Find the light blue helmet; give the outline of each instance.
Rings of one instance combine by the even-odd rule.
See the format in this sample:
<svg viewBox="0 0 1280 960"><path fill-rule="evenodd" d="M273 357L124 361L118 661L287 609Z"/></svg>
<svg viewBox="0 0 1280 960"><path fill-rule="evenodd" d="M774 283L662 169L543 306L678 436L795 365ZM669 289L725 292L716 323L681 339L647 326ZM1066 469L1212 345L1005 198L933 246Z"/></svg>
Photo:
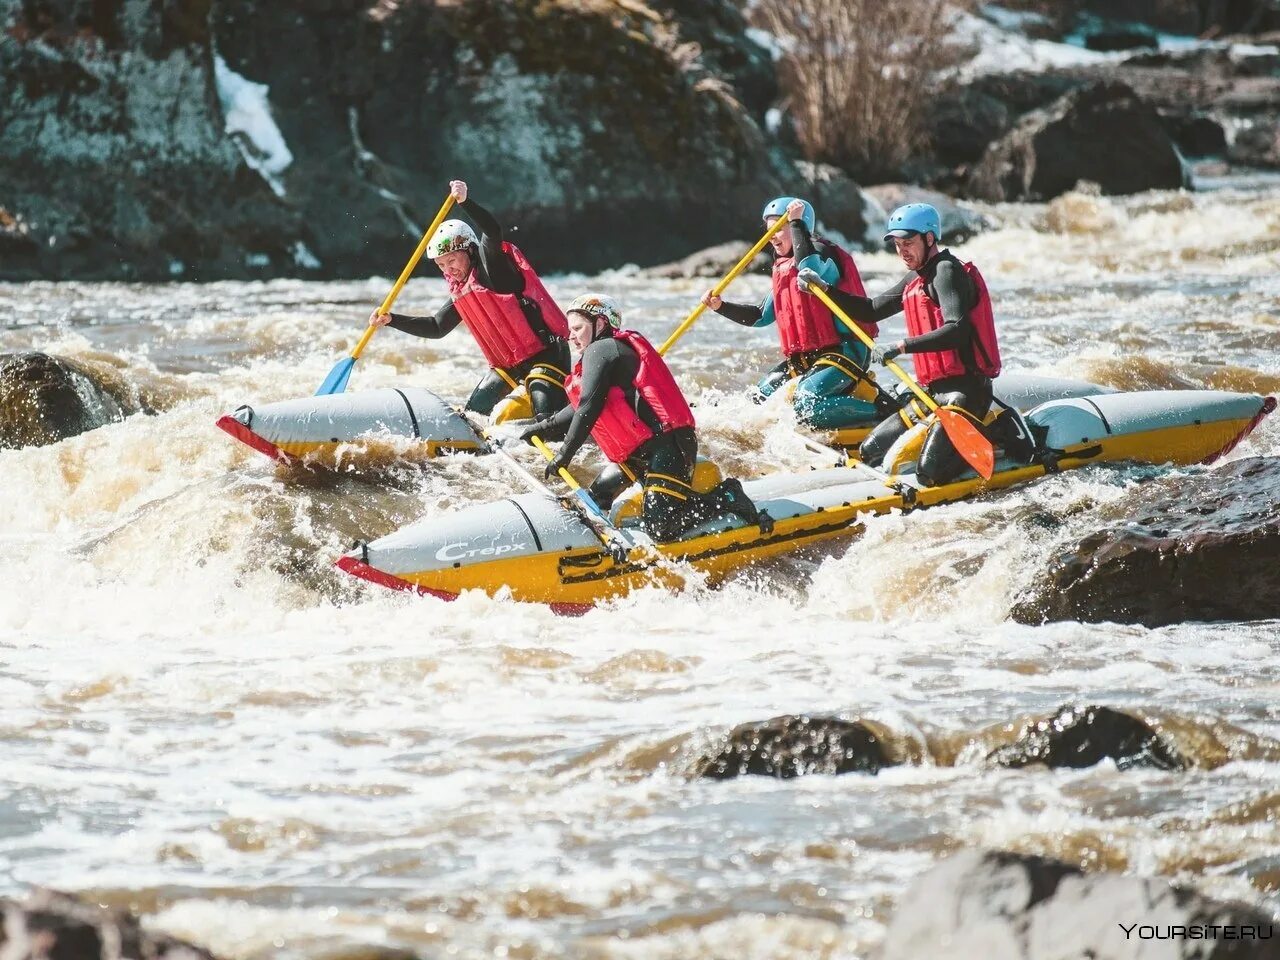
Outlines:
<svg viewBox="0 0 1280 960"><path fill-rule="evenodd" d="M788 196L776 198L765 205L762 215L762 219L772 217L785 217L787 208L796 198ZM804 205L803 222L810 233L816 229L816 214L812 205L807 201L802 201Z"/></svg>
<svg viewBox="0 0 1280 960"><path fill-rule="evenodd" d="M913 203L900 206L888 218L884 240L888 242L895 237L904 238L917 234L933 233L937 243L941 243L942 237L941 217L936 208L929 204L921 203Z"/></svg>

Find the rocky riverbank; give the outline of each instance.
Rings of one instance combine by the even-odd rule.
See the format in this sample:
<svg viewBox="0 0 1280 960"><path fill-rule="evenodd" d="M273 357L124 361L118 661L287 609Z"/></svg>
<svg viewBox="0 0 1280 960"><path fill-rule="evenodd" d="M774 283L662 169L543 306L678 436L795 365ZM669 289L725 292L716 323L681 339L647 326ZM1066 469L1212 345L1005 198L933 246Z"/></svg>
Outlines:
<svg viewBox="0 0 1280 960"><path fill-rule="evenodd" d="M801 163L770 52L733 0L576 3L484 0L461 4L396 3L389 0L305 0L284 6L252 0L123 0L87 5L65 0L0 0L0 98L7 129L0 151L0 278L184 279L365 276L392 272L438 204L450 176L465 176L545 269L592 271L628 263L659 264L710 245L751 236L761 198L782 190L809 193L823 206L828 227L856 243L874 242L865 226L879 211L841 170ZM1093 13L1058 23L979 4L979 16L959 13L960 65L939 74L929 122L933 146L899 176L960 196L1015 200L1052 197L1085 178L1110 193L1176 187L1186 182L1185 158L1210 153L1222 164L1279 167L1280 54L1268 34L1200 43L1137 40L1136 50L1100 53L1085 48L1124 45ZM1197 29L1156 9L1144 29ZM1213 23L1266 29L1268 20Z"/></svg>

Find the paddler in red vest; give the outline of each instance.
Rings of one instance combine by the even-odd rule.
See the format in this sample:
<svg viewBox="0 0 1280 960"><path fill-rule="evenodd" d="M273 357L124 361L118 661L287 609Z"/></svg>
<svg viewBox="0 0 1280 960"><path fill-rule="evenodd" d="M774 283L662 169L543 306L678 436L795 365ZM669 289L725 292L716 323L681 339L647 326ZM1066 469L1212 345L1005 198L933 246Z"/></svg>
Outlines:
<svg viewBox="0 0 1280 960"><path fill-rule="evenodd" d="M871 299L830 288L827 294L856 321L866 323L884 320L901 312L905 314L907 338L882 351L887 361L905 353L912 355L916 378L938 404L959 407L981 424L993 402L992 380L1000 373L1001 361L989 292L977 267L938 247L942 237L941 218L932 205L916 203L900 207L889 216L885 241L893 240L898 254L909 272L889 290ZM921 484L932 486L947 483L968 468L939 423L929 429L916 469ZM928 413L914 400L878 425L860 446L861 460L878 467L894 441ZM801 287L809 283L825 287L823 280L802 272Z"/></svg>
<svg viewBox="0 0 1280 960"><path fill-rule="evenodd" d="M657 541L671 540L704 521L731 513L749 524L769 523L746 496L739 481L729 478L707 493L697 493L692 485L698 447L693 414L664 359L642 334L622 328L620 310L610 297L589 293L574 300L568 311L569 340L579 358L566 383L569 405L550 420L522 430L525 439L532 435L564 440L556 457L545 466L548 479L569 464L590 435L611 463L591 484L590 494L603 507L607 507L631 482L643 484L642 526Z"/></svg>
<svg viewBox="0 0 1280 960"><path fill-rule="evenodd" d="M522 383L528 391L535 416L547 417L562 409L566 401L563 386L570 360L565 317L522 252L513 244L503 240L502 229L491 213L469 198L466 182L454 180L450 185L450 193L479 228L480 238L464 220L446 220L436 231L426 250L446 278L452 300L433 315L414 317L374 312L369 323L390 326L413 335L433 339L443 338L461 323L468 327L491 368L473 390L464 409L488 416L499 401Z"/></svg>
<svg viewBox="0 0 1280 960"><path fill-rule="evenodd" d="M756 399L761 402L792 378L799 377L792 403L801 422L818 429L836 429L878 422L892 405L865 374L869 350L840 324L817 298L801 294L795 281L802 266L813 269L829 281L832 287L860 297L866 294L852 255L838 245L814 235L817 214L806 200L782 196L766 204L762 216L767 227L784 215L790 225L770 238L775 257L771 293L762 304L733 303L707 293L702 300L709 308L743 326L776 324L784 359L767 373L756 387ZM874 339L878 329L875 323L866 323L863 329Z"/></svg>

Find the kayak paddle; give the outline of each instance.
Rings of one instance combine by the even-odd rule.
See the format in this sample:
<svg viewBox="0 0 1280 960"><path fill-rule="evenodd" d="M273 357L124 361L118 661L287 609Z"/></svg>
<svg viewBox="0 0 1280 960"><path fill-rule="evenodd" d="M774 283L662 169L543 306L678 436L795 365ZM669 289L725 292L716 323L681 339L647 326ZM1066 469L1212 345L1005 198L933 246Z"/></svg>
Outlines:
<svg viewBox="0 0 1280 960"><path fill-rule="evenodd" d="M379 314L387 314L425 252L431 238L446 217L455 200L451 194L446 199L393 287L378 310ZM318 390L316 396L338 394L345 391L356 361L362 353L378 327L370 324L350 355L339 361L332 369Z"/></svg>

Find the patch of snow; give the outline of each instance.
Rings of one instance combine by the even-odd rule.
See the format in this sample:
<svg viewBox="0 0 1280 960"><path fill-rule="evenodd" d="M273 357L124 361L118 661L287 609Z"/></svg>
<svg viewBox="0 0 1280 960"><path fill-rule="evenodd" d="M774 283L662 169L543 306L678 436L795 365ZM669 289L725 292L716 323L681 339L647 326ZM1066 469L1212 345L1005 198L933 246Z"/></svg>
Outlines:
<svg viewBox="0 0 1280 960"><path fill-rule="evenodd" d="M309 249L303 241L299 240L294 243L291 249L292 254L295 264L303 269L316 270L320 269L322 265L318 259Z"/></svg>
<svg viewBox="0 0 1280 960"><path fill-rule="evenodd" d="M781 59L788 50L787 46L782 39L767 31L756 27L749 27L744 31L748 39L767 50L775 62Z"/></svg>
<svg viewBox="0 0 1280 960"><path fill-rule="evenodd" d="M175 259L170 259L168 266L168 272L171 277L181 277L185 272L186 266L181 260Z"/></svg>
<svg viewBox="0 0 1280 960"><path fill-rule="evenodd" d="M783 118L783 114L782 110L776 107L770 107L765 114L765 127L767 132L772 136L776 136L782 128Z"/></svg>
<svg viewBox="0 0 1280 960"><path fill-rule="evenodd" d="M233 138L249 166L258 172L278 196L285 196L284 184L277 178L293 163L293 156L273 118L268 100L269 86L251 81L230 69L220 55L215 54L215 80L218 95L225 119L225 132Z"/></svg>
<svg viewBox="0 0 1280 960"><path fill-rule="evenodd" d="M1048 26L1052 23L1045 15L1029 11L1016 11L994 4L982 4L979 8L980 15L1001 29L1010 32L1018 31L1023 33L1029 25Z"/></svg>
<svg viewBox="0 0 1280 960"><path fill-rule="evenodd" d="M1238 62L1252 57L1276 55L1280 53L1280 46L1272 45L1263 45L1243 43L1236 43L1229 46L1229 55L1232 60Z"/></svg>
<svg viewBox="0 0 1280 960"><path fill-rule="evenodd" d="M248 253L244 259L245 265L252 268L264 268L270 266L270 255L263 253Z"/></svg>
<svg viewBox="0 0 1280 960"><path fill-rule="evenodd" d="M1104 53L1088 50L1073 44L1031 39L1015 31L1008 31L981 17L958 10L953 12L953 44L979 51L970 61L961 65L956 72L962 80L986 74L1011 72L1017 70L1040 71L1052 68L1084 65L1123 60L1129 52Z"/></svg>

